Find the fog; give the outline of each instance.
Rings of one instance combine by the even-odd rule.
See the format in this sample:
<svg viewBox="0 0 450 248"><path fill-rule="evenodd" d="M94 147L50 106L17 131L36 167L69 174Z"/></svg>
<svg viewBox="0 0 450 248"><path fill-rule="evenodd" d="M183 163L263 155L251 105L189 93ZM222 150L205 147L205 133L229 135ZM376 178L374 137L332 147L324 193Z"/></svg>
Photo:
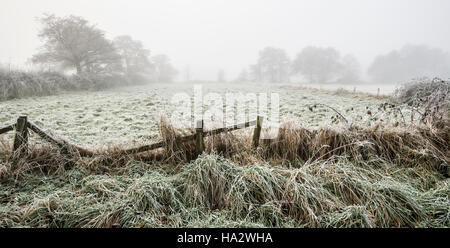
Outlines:
<svg viewBox="0 0 450 248"><path fill-rule="evenodd" d="M20 0L0 0L0 63L20 67L27 67L26 63L42 44L37 36L40 26L36 19L44 13L51 13L59 16L76 15L84 18L106 32L107 37L111 39L120 35L129 35L140 41L150 50L152 55L159 54L167 54L176 68L180 71L180 79L188 67L191 80L217 80L218 72L227 79L234 79L245 69L257 62L260 51L267 47L283 48L292 61L306 47L332 47L338 51L341 56L352 55L361 63L361 78L367 79L372 62L381 55L385 56L395 50L399 51L407 45L425 45L444 54L450 51L450 30L447 26L450 22L450 0L317 0L312 1L212 0L185 1L181 0L149 1L127 0L42 0L38 1ZM436 74L443 74L450 69L444 65ZM391 77L393 81L405 78ZM421 57L411 56L419 61Z"/></svg>

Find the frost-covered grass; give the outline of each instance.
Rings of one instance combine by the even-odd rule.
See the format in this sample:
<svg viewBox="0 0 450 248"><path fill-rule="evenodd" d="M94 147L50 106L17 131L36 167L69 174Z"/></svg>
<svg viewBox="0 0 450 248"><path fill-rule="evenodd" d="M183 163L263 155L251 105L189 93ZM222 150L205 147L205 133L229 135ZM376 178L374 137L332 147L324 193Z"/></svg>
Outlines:
<svg viewBox="0 0 450 248"><path fill-rule="evenodd" d="M199 158L178 168L165 164L150 164L135 160L130 160L118 167L100 167L101 162L80 160L65 169L55 157L55 163L48 168L14 172L8 177L4 177L0 186L0 227L41 227L55 228L70 227L74 228L97 227L304 227L347 227L360 228L383 227L450 227L450 187L449 180L443 180L432 171L398 167L382 161L362 162L358 163L344 159L334 162L300 163L294 164L295 168L287 168L273 163L269 164L260 162L241 166L216 155L204 155ZM428 177L427 181L433 184L431 188L421 188L423 177Z"/></svg>
<svg viewBox="0 0 450 248"><path fill-rule="evenodd" d="M262 141L259 150L252 150L250 130L206 138L206 152L197 159L191 156L195 148L191 143L180 145L173 142L179 131L168 123L160 122L160 115L167 115L177 107L169 103L174 93L185 92L193 96L192 85L171 84L117 89L100 92L79 92L47 97L32 98L1 102L0 126L13 123L19 115L24 114L45 129L78 145L92 148L100 154L83 159L76 154L69 156L34 137L27 157L19 159L11 153L11 134L0 137L0 227L252 227L450 227L450 195L448 129L425 125L397 126L396 122L403 121L397 112L382 104L390 99L342 91L332 92L309 90L293 85L204 85L204 92L240 92L244 93L275 92L280 94L281 119L284 123L275 139ZM167 144L165 149L153 153L119 157L102 149L106 146L128 147L141 143L150 143L163 138ZM353 125L340 125L335 109Z"/></svg>
<svg viewBox="0 0 450 248"><path fill-rule="evenodd" d="M120 144L131 146L135 143L144 143L153 142L159 139L158 125L161 115L170 115L177 106L170 103L172 98L176 93L185 92L193 97L193 85L185 84L151 84L153 85L123 88L98 92L80 92L66 93L54 96L34 97L0 102L0 127L14 123L19 115L25 114L33 121L56 136L68 139L72 143L87 147L105 147ZM224 100L226 92L257 93L278 93L280 97L280 119L282 123L290 121L303 125L315 127L331 124L335 112L329 108L320 106L311 111L309 105L320 103L334 107L349 119L366 119L368 110L376 110L385 99L377 99L373 97L341 94L332 94L325 92L307 90L294 85L228 84L213 84L203 84L203 95L212 92L221 94Z"/></svg>

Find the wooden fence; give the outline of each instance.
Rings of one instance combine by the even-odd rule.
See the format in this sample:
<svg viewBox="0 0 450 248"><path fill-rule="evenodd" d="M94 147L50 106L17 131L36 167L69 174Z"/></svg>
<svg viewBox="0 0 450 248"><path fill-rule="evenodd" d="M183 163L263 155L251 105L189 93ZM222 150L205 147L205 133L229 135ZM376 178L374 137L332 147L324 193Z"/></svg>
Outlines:
<svg viewBox="0 0 450 248"><path fill-rule="evenodd" d="M20 116L15 124L10 125L0 129L0 135L6 133L15 129L15 133L13 145L13 152L18 154L21 157L26 156L28 149L28 143L29 129L35 133L40 137L60 149L65 153L76 152L84 157L91 157L97 155L93 152L57 139L43 130L27 118L27 116ZM182 143L190 141L195 141L196 145L196 153L199 155L203 153L205 149L204 140L207 137L250 127L255 126L253 137L253 147L256 149L259 145L264 117L257 116L257 120L214 130L204 131L204 120L197 122L197 128L195 130L195 134L177 138L176 142ZM165 141L153 144L120 151L117 152L116 155L129 155L141 153L161 148L162 148L166 145Z"/></svg>

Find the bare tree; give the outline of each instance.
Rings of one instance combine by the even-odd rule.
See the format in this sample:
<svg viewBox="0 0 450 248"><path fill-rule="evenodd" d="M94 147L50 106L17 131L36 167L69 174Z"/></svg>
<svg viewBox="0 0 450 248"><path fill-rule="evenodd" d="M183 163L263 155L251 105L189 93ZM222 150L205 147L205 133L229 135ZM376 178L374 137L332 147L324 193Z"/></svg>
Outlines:
<svg viewBox="0 0 450 248"><path fill-rule="evenodd" d="M282 49L270 47L267 47L259 53L259 58L257 64L251 67L253 76L255 81L269 82L274 83L284 83L289 81L289 74L290 60L286 52Z"/></svg>
<svg viewBox="0 0 450 248"><path fill-rule="evenodd" d="M326 83L336 79L339 75L342 69L342 65L340 62L340 55L338 51L333 48L324 48L314 47L310 46L303 49L297 56L293 63L292 68L293 75L300 74L306 77L310 82L315 83Z"/></svg>
<svg viewBox="0 0 450 248"><path fill-rule="evenodd" d="M250 81L249 74L247 69L243 69L239 74L236 80L238 82L246 82Z"/></svg>
<svg viewBox="0 0 450 248"><path fill-rule="evenodd" d="M155 80L158 82L172 82L177 74L178 76L178 71L173 67L168 56L163 54L159 54L161 55L157 55L152 58L152 61L154 64Z"/></svg>
<svg viewBox="0 0 450 248"><path fill-rule="evenodd" d="M260 82L262 81L262 77L261 66L259 64L255 64L250 66L250 75L251 81L256 82Z"/></svg>
<svg viewBox="0 0 450 248"><path fill-rule="evenodd" d="M345 55L341 60L341 69L338 81L339 83L348 84L359 83L362 81L361 76L361 66L358 60L352 55Z"/></svg>
<svg viewBox="0 0 450 248"><path fill-rule="evenodd" d="M39 36L44 42L40 52L32 57L32 62L36 63L53 64L61 66L65 69L76 69L77 73L88 72L92 72L97 73L112 70L116 70L120 65L120 57L117 53L112 43L106 39L103 31L90 24L84 19L80 17L74 16L65 17L61 18L54 15L46 15L39 19L43 26L42 30L40 31Z"/></svg>
<svg viewBox="0 0 450 248"><path fill-rule="evenodd" d="M143 44L139 41L134 40L129 36L119 36L114 39L114 44L120 56L121 56L125 74L129 77L133 78L151 74L150 73L153 65L150 60L150 51L144 48Z"/></svg>

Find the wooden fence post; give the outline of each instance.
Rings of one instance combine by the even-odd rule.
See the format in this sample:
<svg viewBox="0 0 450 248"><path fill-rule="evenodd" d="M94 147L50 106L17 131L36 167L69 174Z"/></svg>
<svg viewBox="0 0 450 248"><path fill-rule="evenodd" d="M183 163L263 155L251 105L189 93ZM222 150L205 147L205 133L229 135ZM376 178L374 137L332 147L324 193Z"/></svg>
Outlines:
<svg viewBox="0 0 450 248"><path fill-rule="evenodd" d="M19 152L19 156L22 157L26 155L27 154L28 144L28 137L27 120L27 116L20 116L17 121L16 127L16 131L14 139L13 152Z"/></svg>
<svg viewBox="0 0 450 248"><path fill-rule="evenodd" d="M256 127L254 131L253 140L253 145L254 149L257 149L259 145L261 134L262 127L264 118L260 116L258 116L256 122Z"/></svg>
<svg viewBox="0 0 450 248"><path fill-rule="evenodd" d="M202 119L201 121L197 121L196 126L196 152L198 156L202 154L203 153L205 149L204 140L204 131L203 133L204 127L204 122Z"/></svg>

